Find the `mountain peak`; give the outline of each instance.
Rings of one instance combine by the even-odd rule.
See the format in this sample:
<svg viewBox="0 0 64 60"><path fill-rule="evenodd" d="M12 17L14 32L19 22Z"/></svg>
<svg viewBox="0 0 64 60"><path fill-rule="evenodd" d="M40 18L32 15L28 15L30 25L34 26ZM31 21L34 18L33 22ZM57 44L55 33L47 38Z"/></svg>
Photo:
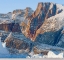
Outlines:
<svg viewBox="0 0 64 60"><path fill-rule="evenodd" d="M26 34L30 36L28 37L32 40L35 40L38 35L39 33L40 35L41 30L40 32L41 29L40 28L48 18L52 17L60 13L64 10L63 6L59 5L58 7L58 4L53 3L49 2L44 2L46 3L41 2L39 3L38 4L38 5L36 9L32 14L32 15L28 17L29 22L28 22L27 26L29 24L28 30L29 28L28 32L24 32L29 34ZM61 6L61 7L60 8L60 6Z"/></svg>

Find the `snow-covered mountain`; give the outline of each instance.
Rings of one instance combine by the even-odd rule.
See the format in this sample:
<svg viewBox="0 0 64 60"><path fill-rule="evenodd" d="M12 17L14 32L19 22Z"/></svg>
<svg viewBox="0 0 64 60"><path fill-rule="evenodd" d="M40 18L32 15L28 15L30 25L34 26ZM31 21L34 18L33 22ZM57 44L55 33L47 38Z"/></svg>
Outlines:
<svg viewBox="0 0 64 60"><path fill-rule="evenodd" d="M64 45L64 7L63 5L49 2L44 2L46 3L41 2L39 3L38 4L38 5L35 11L33 11L30 7L26 7L28 8L21 10L23 9L17 9L12 12L8 12L7 14L2 14L1 12L0 17L0 32L1 42L3 42L3 44L4 48L6 44L6 48L8 48L8 51L11 53L13 53L15 51L18 53L24 52L28 53L29 57L28 55L27 58L32 58L41 55L40 57L47 57L47 58L51 56L49 56L50 52L51 51L52 51L51 54L55 55L55 57L62 55L61 57L63 57ZM59 50L61 52L57 55L54 54L54 50L55 52L57 51ZM43 55L47 55L48 56L43 56ZM33 53L31 56L32 51ZM12 49L12 52L11 51Z"/></svg>

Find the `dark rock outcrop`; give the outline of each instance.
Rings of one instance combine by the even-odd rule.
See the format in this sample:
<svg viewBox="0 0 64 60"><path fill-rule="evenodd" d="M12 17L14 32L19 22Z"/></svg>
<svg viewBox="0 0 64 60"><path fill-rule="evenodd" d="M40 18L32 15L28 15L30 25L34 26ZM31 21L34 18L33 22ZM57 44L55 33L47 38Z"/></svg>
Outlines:
<svg viewBox="0 0 64 60"><path fill-rule="evenodd" d="M42 34L39 34L36 38L35 42L37 42L50 45L55 45L61 40L58 40L59 35L60 36L62 29L58 30L60 31L54 31L46 32Z"/></svg>
<svg viewBox="0 0 64 60"><path fill-rule="evenodd" d="M12 32L21 32L20 26L19 23L17 23L15 24L14 25L12 29Z"/></svg>
<svg viewBox="0 0 64 60"><path fill-rule="evenodd" d="M17 23L10 23L6 24L0 24L0 30L8 31L9 33L9 31L12 32L21 32L20 25Z"/></svg>
<svg viewBox="0 0 64 60"><path fill-rule="evenodd" d="M5 38L6 40L7 35L3 35L1 38L1 42L4 42Z"/></svg>
<svg viewBox="0 0 64 60"><path fill-rule="evenodd" d="M61 32L61 33L58 40L60 41L56 44L56 46L64 48L64 28Z"/></svg>

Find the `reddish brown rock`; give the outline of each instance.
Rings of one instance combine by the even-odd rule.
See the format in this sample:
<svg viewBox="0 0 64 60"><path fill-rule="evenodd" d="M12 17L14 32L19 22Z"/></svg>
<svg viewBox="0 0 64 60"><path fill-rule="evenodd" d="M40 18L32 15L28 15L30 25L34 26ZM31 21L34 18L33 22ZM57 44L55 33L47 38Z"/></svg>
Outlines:
<svg viewBox="0 0 64 60"><path fill-rule="evenodd" d="M24 17L27 18L30 16L32 16L30 15L34 12L33 11L30 7L27 7L25 10L25 12Z"/></svg>
<svg viewBox="0 0 64 60"><path fill-rule="evenodd" d="M39 33L40 35L41 31L40 27L42 26L46 19L47 19L57 14L58 14L57 8L56 4L50 3L39 3L36 10L32 15L27 18L28 19L28 23L25 25L30 27L27 28L29 29L25 28L25 32L24 30L26 36L28 36L33 42L35 40ZM43 32L42 33L46 32L43 30L42 30Z"/></svg>
<svg viewBox="0 0 64 60"><path fill-rule="evenodd" d="M7 24L0 24L0 30L3 30L9 32L7 31L17 32L21 32L21 31L20 27L18 23L14 24L16 23L9 23Z"/></svg>
<svg viewBox="0 0 64 60"><path fill-rule="evenodd" d="M8 24L0 24L0 30L11 31L14 23L10 23Z"/></svg>
<svg viewBox="0 0 64 60"><path fill-rule="evenodd" d="M47 55L49 51L45 50L41 50L36 47L33 48L34 54L40 54Z"/></svg>

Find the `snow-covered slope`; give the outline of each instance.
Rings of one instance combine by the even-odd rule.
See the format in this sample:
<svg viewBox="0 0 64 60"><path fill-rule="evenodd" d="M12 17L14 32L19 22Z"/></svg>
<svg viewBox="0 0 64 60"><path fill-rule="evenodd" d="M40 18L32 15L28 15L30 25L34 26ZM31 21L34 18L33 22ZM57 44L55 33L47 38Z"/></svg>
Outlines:
<svg viewBox="0 0 64 60"><path fill-rule="evenodd" d="M23 10L19 10L19 9L13 11L12 14L12 19L15 20L16 23L20 23L24 21L25 20L27 20L25 19L33 13L33 10L29 7L27 7L27 8Z"/></svg>
<svg viewBox="0 0 64 60"><path fill-rule="evenodd" d="M33 11L30 7L26 7L28 8L21 10L23 9L17 9L12 12L10 12L6 14L1 14L0 12L0 24L5 24L12 23L14 19L16 23L20 23L26 19L24 18L26 18L32 14L33 12Z"/></svg>
<svg viewBox="0 0 64 60"><path fill-rule="evenodd" d="M5 54L9 54L9 51L7 49L5 45L3 45L4 43L2 43L0 38L0 56L2 53L4 56ZM1 37L0 37L1 38Z"/></svg>

